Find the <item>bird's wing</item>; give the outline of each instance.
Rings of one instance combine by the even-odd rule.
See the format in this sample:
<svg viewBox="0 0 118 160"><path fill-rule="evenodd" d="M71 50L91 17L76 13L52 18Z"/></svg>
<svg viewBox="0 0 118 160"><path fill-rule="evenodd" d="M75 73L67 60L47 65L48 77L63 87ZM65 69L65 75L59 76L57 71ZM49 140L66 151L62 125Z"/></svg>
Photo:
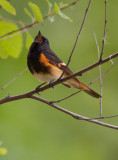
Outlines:
<svg viewBox="0 0 118 160"><path fill-rule="evenodd" d="M58 67L59 69L64 70L65 70L65 67L66 69L66 70L65 73L67 73L69 75L74 73L67 67L67 69L66 66L67 65L63 62L62 62L52 50L44 50L43 52L45 56L49 61L50 63Z"/></svg>

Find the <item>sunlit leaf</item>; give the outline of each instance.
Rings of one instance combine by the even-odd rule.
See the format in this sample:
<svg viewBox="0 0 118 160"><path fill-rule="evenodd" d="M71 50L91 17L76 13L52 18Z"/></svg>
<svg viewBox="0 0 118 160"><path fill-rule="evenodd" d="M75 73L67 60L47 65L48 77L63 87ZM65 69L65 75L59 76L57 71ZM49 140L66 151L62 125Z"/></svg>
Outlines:
<svg viewBox="0 0 118 160"><path fill-rule="evenodd" d="M16 15L16 13L15 9L8 1L4 0L0 0L0 4L4 10L5 10L10 13L14 15Z"/></svg>
<svg viewBox="0 0 118 160"><path fill-rule="evenodd" d="M33 20L33 16L31 14L27 9L28 8L24 8L25 13L30 17L31 17L32 21Z"/></svg>
<svg viewBox="0 0 118 160"><path fill-rule="evenodd" d="M29 2L29 5L32 10L32 11L34 15L35 21L39 21L39 22L43 21L43 17L39 7L35 4L31 2Z"/></svg>
<svg viewBox="0 0 118 160"><path fill-rule="evenodd" d="M29 33L27 31L26 34L26 45L25 45L27 50L29 50L29 48L31 45L33 41L33 39Z"/></svg>
<svg viewBox="0 0 118 160"><path fill-rule="evenodd" d="M55 13L59 15L63 18L69 20L71 23L72 21L72 20L62 12L57 4L58 3L55 3L54 10Z"/></svg>
<svg viewBox="0 0 118 160"><path fill-rule="evenodd" d="M11 56L15 58L16 58L20 55L22 48L22 35L20 34L18 35L17 35L9 39L7 39L7 36L5 40L0 40L0 57L3 58L8 58L6 57ZM5 34L11 31L18 29L17 25L15 24L3 21L0 21L0 36Z"/></svg>
<svg viewBox="0 0 118 160"><path fill-rule="evenodd" d="M0 155L4 155L8 153L6 152L8 152L6 148L0 148Z"/></svg>
<svg viewBox="0 0 118 160"><path fill-rule="evenodd" d="M54 12L57 14L59 14L59 8L56 2L55 1Z"/></svg>

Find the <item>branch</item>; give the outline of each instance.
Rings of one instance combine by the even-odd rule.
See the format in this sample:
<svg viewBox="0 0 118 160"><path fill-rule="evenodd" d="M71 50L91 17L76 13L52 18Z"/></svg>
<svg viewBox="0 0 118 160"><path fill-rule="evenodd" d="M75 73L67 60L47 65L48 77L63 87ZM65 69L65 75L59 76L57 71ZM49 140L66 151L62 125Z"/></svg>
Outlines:
<svg viewBox="0 0 118 160"><path fill-rule="evenodd" d="M28 70L28 68L25 68L24 70L19 73L10 81L0 89L0 93L13 82L17 79L15 78L17 78L23 74L24 72Z"/></svg>
<svg viewBox="0 0 118 160"><path fill-rule="evenodd" d="M40 101L53 107L54 108L59 110L71 116L76 119L81 120L83 120L98 124L99 125L110 128L118 130L118 126L113 125L105 123L95 119L90 119L86 117L76 114L70 111L60 107L54 104L52 104L48 101L40 97L39 97L32 95L30 98Z"/></svg>
<svg viewBox="0 0 118 160"><path fill-rule="evenodd" d="M87 7L85 11L85 13L81 26L78 34L73 48L70 55L67 63L65 68L63 72L59 78L60 79L61 79L65 72L70 62L75 49L79 38L81 32L86 18L88 11L91 1L92 0L89 0L88 6Z"/></svg>
<svg viewBox="0 0 118 160"><path fill-rule="evenodd" d="M1 36L0 35L0 39L1 39L12 34L22 31L26 29L30 28L39 23L39 21L35 21L37 22L34 22L30 24L26 25L23 27L12 31L5 34ZM68 4L67 6L60 8L60 10L63 10L71 6L76 4L79 0L77 0L73 2ZM42 18L45 19L55 14L56 13L52 12L47 15Z"/></svg>
<svg viewBox="0 0 118 160"><path fill-rule="evenodd" d="M99 65L99 73L100 87L101 91L100 104L100 119L102 116L102 88L103 90L102 85L102 76L101 69L101 65ZM97 40L95 32L94 35L97 48L98 56L98 61L100 59L99 46Z"/></svg>
<svg viewBox="0 0 118 160"><path fill-rule="evenodd" d="M4 21L16 24L21 25L21 22L12 20L6 19L2 17L0 17L0 21Z"/></svg>
<svg viewBox="0 0 118 160"><path fill-rule="evenodd" d="M12 101L21 99L25 98L29 98L30 96L34 94L45 90L51 88L51 87L56 85L68 80L77 76L90 70L91 70L96 67L100 65L101 64L103 64L118 56L118 53L116 53L106 58L101 61L95 63L75 73L65 78L61 79L58 81L52 82L51 86L49 84L44 86L44 87L39 88L23 94L11 97L9 95L6 97L0 100L0 104L6 103Z"/></svg>
<svg viewBox="0 0 118 160"><path fill-rule="evenodd" d="M38 23L37 21L31 24L25 25L24 27L14 30L13 31L9 32L1 36L0 36L0 40L2 40L2 38L6 37L5 37L15 33L20 32L20 31L24 31L26 28L30 28L33 27L36 24ZM3 40L4 40L4 39Z"/></svg>
<svg viewBox="0 0 118 160"><path fill-rule="evenodd" d="M63 101L79 93L80 92L82 91L80 90L76 92L75 92L68 96L58 100L54 101L50 101L50 103L58 103ZM102 77L107 73L117 64L118 64L118 61L115 63L110 67L101 75ZM88 86L89 86L94 83L101 78L99 77L101 76L98 77L87 85ZM94 119L95 119L95 118L94 117Z"/></svg>
<svg viewBox="0 0 118 160"><path fill-rule="evenodd" d="M104 48L105 40L106 36L106 32L107 18L107 0L105 0L105 20L104 31L104 35L102 43L102 49L100 57L100 62L102 59Z"/></svg>

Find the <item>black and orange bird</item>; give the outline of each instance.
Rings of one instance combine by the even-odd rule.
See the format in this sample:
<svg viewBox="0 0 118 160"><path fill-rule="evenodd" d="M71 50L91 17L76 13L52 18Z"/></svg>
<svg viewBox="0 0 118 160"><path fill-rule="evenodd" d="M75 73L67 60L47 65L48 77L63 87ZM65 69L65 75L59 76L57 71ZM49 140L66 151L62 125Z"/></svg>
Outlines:
<svg viewBox="0 0 118 160"><path fill-rule="evenodd" d="M42 35L40 31L39 31L37 36L36 36L34 41L31 45L27 58L27 64L30 71L37 79L43 82L48 82L55 81L60 77L64 70L65 70L64 75L61 77L64 78L74 73L67 67L65 71L66 64L60 60L57 56L50 48L49 42L47 38ZM63 84L68 87L73 87L82 90L88 94L96 98L100 98L101 96L97 93L82 83L76 78L73 78L63 82L62 84Z"/></svg>

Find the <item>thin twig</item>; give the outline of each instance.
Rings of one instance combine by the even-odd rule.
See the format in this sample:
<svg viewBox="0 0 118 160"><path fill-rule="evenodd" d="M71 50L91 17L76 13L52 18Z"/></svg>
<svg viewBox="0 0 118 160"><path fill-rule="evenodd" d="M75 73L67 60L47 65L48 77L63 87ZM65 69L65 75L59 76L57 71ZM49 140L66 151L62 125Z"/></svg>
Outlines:
<svg viewBox="0 0 118 160"><path fill-rule="evenodd" d="M8 36L1 38L0 37L0 41L1 41L12 38L22 33L27 32L27 28L24 28L24 29L20 31L13 34L11 34ZM40 26L32 26L32 28L36 28ZM24 26L22 22L21 21L21 25Z"/></svg>
<svg viewBox="0 0 118 160"><path fill-rule="evenodd" d="M100 119L102 116L102 98L103 94L102 96L103 91L102 80L101 66L100 64L99 67L99 73L100 87L101 92L100 103ZM100 59L99 46L97 40L95 32L94 35L97 48L98 56L98 61Z"/></svg>
<svg viewBox="0 0 118 160"><path fill-rule="evenodd" d="M63 72L59 78L58 80L61 79L65 72L70 62L75 49L79 38L81 32L86 18L90 4L91 4L91 0L89 0L88 6L87 7L85 11L84 17L79 31L78 35L77 35L75 43L70 55L67 63L65 68Z"/></svg>
<svg viewBox="0 0 118 160"><path fill-rule="evenodd" d="M4 21L16 24L20 25L21 23L21 22L8 19L6 19L2 17L0 17L0 21Z"/></svg>
<svg viewBox="0 0 118 160"><path fill-rule="evenodd" d="M25 26L20 28L7 33L1 36L0 35L0 39L10 35L24 30L30 28L39 23L39 21L35 21L37 22L34 22L30 24L25 25ZM77 0L69 4L65 7L60 8L60 10L62 10L67 8L71 6L76 4L79 0ZM49 18L48 17L53 15L56 13L54 11L43 17L43 19Z"/></svg>
<svg viewBox="0 0 118 160"><path fill-rule="evenodd" d="M114 115L112 116L107 116L103 117L93 118L91 119L100 119L98 120L102 119L106 119L118 117L118 115Z"/></svg>
<svg viewBox="0 0 118 160"><path fill-rule="evenodd" d="M55 104L53 104L46 100L40 97L39 97L32 95L30 98L37 100L49 105L54 108L60 110L60 111L65 113L71 116L76 119L81 120L83 120L98 124L99 125L110 128L118 130L118 126L113 125L105 123L95 119L91 119L80 115L72 112L63 108L60 107Z"/></svg>
<svg viewBox="0 0 118 160"><path fill-rule="evenodd" d="M0 89L0 93L7 87L12 83L20 76L26 71L29 69L27 68L24 69L24 70L19 73L10 81Z"/></svg>
<svg viewBox="0 0 118 160"><path fill-rule="evenodd" d="M102 59L104 48L105 40L106 36L106 32L107 18L107 0L105 0L105 21L104 30L104 34L102 42L102 48L100 58L100 62Z"/></svg>
<svg viewBox="0 0 118 160"><path fill-rule="evenodd" d="M3 38L12 34L14 34L21 31L25 30L26 28L30 28L34 26L34 25L38 23L37 21L31 24L26 25L23 27L12 31L5 34L1 36L0 37L0 41L1 39L2 38Z"/></svg>
<svg viewBox="0 0 118 160"><path fill-rule="evenodd" d="M79 1L81 0L77 0L75 1L74 1L68 4L62 8L60 9L63 10L73 5L74 5Z"/></svg>
<svg viewBox="0 0 118 160"><path fill-rule="evenodd" d="M22 31L14 33L14 34L6 37L0 38L0 41L4 41L4 40L12 38L22 33L26 32L26 30L22 30Z"/></svg>

